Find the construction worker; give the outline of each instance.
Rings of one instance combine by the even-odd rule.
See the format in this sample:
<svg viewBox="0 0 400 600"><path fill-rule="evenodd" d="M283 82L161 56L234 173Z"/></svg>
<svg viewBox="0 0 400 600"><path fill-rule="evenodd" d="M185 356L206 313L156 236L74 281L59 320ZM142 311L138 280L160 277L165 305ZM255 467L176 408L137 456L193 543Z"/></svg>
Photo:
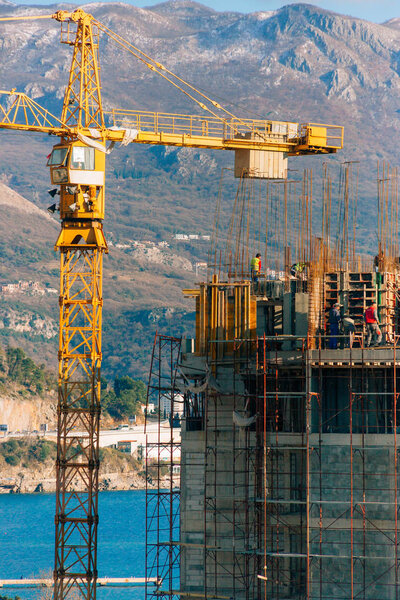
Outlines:
<svg viewBox="0 0 400 600"><path fill-rule="evenodd" d="M355 323L353 319L349 316L347 315L342 318L343 331L344 335L346 336L345 343L347 347L352 348L353 346L355 330Z"/></svg>
<svg viewBox="0 0 400 600"><path fill-rule="evenodd" d="M290 269L290 272L293 277L299 278L304 277L304 273L308 264L309 263L303 262L300 262L293 264Z"/></svg>
<svg viewBox="0 0 400 600"><path fill-rule="evenodd" d="M330 310L329 315L330 336L329 341L329 349L337 349L337 337L339 334L339 326L341 322L340 307L340 303L335 303Z"/></svg>
<svg viewBox="0 0 400 600"><path fill-rule="evenodd" d="M261 269L261 254L257 253L255 257L251 259L250 265L251 275L251 279L252 281L255 285L255 287L258 287L258 279Z"/></svg>
<svg viewBox="0 0 400 600"><path fill-rule="evenodd" d="M364 314L364 318L367 330L366 346L369 347L373 341L373 345L379 345L382 340L382 334L379 325L379 321L377 311L377 306L374 301L366 310Z"/></svg>

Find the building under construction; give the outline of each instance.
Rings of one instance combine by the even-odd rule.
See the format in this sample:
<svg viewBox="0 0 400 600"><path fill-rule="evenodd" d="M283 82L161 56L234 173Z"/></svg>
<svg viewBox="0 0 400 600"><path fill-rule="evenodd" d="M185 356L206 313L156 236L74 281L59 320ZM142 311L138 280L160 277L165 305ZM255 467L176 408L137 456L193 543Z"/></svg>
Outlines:
<svg viewBox="0 0 400 600"><path fill-rule="evenodd" d="M147 588L147 598L160 597L250 600L393 600L398 597L398 478L397 405L400 374L399 309L400 276L397 223L397 173L385 165L380 166L378 176L377 226L378 244L375 257L357 256L355 230L357 198L356 166L342 164L335 202L331 174L324 170L319 231L313 232L311 172L306 172L301 182L270 183L240 182L228 232L220 235L217 212L209 280L184 293L196 301L196 329L194 341L156 336L149 387L151 401L167 396L172 408L184 402L180 446L176 442L171 423L171 442L156 444L158 457L150 467L158 485L147 490L147 577L157 577L158 585ZM363 314L370 302L377 302L383 340L379 346L367 347ZM329 324L329 310L338 301L342 316L349 316L356 323L354 336L345 331L333 336ZM251 280L248 271L251 255L261 247L264 254L262 274L257 282Z"/></svg>

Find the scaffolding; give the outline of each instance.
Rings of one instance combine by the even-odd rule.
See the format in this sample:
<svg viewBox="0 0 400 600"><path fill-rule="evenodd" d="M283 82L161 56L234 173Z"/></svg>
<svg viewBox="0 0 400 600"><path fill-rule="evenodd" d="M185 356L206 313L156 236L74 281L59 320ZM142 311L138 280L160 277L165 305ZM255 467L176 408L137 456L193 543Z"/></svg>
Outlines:
<svg viewBox="0 0 400 600"><path fill-rule="evenodd" d="M398 597L398 566L397 557L398 519L397 379L398 375L397 339L391 348L338 351L340 363L333 365L323 359L328 350L320 349L301 352L305 367L302 371L302 394L298 398L304 420L293 427L287 404L294 396L276 386L275 433L271 415L266 434L269 451L266 474L270 486L267 501L267 562L269 598L304 598L308 600L393 599ZM285 373L271 352L267 360L272 371L280 371L279 380Z"/></svg>
<svg viewBox="0 0 400 600"><path fill-rule="evenodd" d="M179 589L180 555L179 537L180 491L179 481L180 459L180 443L174 418L178 404L182 402L177 385L177 368L182 339L156 334L153 346L146 404L146 433L150 437L150 430L153 429L153 434L146 442L145 462L146 466L146 557L145 561L146 579L146 598L179 598L174 591ZM156 405L156 416L150 415L150 405ZM164 410L171 415L168 421L164 417ZM157 584L147 583L155 579Z"/></svg>
<svg viewBox="0 0 400 600"><path fill-rule="evenodd" d="M325 358L331 351L326 349L320 336L317 349L305 338L263 336L254 340L225 341L223 346L234 345L232 355L208 363L218 382L231 370L232 388L223 393L208 385L205 391L185 394L186 433L182 432L182 479L184 484L180 526L171 477L168 489L160 476L161 487L148 489L148 576L158 576L166 587L148 591L148 597L164 595L201 598L343 600L387 600L397 598L398 576L397 541L398 529L397 367L400 361L396 343L391 348L338 350L342 364L331 365ZM201 378L198 372L194 387L200 387ZM288 343L294 350L281 350ZM179 556L183 568L179 575Z"/></svg>
<svg viewBox="0 0 400 600"><path fill-rule="evenodd" d="M174 571L175 579L163 575L164 584L156 595L218 600L399 600L398 404L400 353L400 263L398 258L397 225L390 222L397 216L397 175L385 164L378 172L378 253L366 259L355 254L357 190L352 178L357 169L351 162L341 166L337 237L332 241L331 205L332 183L327 169L324 176L322 238L312 236L312 175L306 171L298 198L295 184L268 184L264 215L258 219L265 231L264 246L265 271L250 281L247 269L251 252L260 249L261 232L252 233L255 217L261 215L262 198L244 182L240 182L224 254L215 240L211 253L214 272L208 281L183 294L196 300L196 333L194 343L183 342L177 361L175 383L184 396L184 413L181 420L180 482L179 525L176 512L165 509L166 522L159 517L157 534L151 517L149 535L160 536L147 553L158 552L161 566L145 573L149 577ZM376 302L383 342L371 348L364 321L365 310ZM150 490L157 508L164 502L165 479L158 478L159 488ZM304 212L302 218L288 222L287 212L289 205ZM332 309L341 311L343 330L333 327ZM179 548L179 560L163 559L166 548ZM305 267L298 272L290 266L291 257Z"/></svg>

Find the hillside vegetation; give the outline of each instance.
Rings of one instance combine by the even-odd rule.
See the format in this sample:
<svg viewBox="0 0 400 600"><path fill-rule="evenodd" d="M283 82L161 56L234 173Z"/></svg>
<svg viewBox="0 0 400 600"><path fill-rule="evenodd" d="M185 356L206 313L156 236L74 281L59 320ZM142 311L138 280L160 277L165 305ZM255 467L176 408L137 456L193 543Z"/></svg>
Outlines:
<svg viewBox="0 0 400 600"><path fill-rule="evenodd" d="M38 365L20 348L7 347L6 349L0 347L0 422L7 423L8 418L1 413L1 396L9 397L8 405L14 401L16 402L21 398L35 400L39 398L47 398L47 403L51 403L55 412L57 381L55 375L43 365ZM146 403L146 386L142 380L133 378L127 375L120 375L109 381L103 377L101 381L101 402L103 419L107 420L112 424L136 415L142 415L141 406ZM47 422L43 415L43 422ZM39 414L36 419L41 419Z"/></svg>
<svg viewBox="0 0 400 600"><path fill-rule="evenodd" d="M146 387L143 381L135 380L128 376L123 376L114 378L113 385L106 389L101 398L102 404L102 411L107 413L114 419L118 421L124 419L133 415L137 415L141 414L141 405L146 403Z"/></svg>
<svg viewBox="0 0 400 600"><path fill-rule="evenodd" d="M0 443L0 470L4 474L4 463L11 466L20 466L22 469L33 470L40 464L50 466L55 469L55 461L57 453L57 447L55 442L41 438L28 440L11 438L11 439ZM118 467L122 464L129 464L134 471L141 471L142 467L136 458L130 455L125 454L112 448L101 448L100 453L101 473L110 469L118 471Z"/></svg>
<svg viewBox="0 0 400 600"><path fill-rule="evenodd" d="M56 389L56 380L54 374L46 368L45 364L38 365L26 354L22 348L16 348L9 346L5 348L0 346L0 393L16 392L20 395L26 398L34 396L39 396Z"/></svg>
<svg viewBox="0 0 400 600"><path fill-rule="evenodd" d="M55 388L55 376L47 370L44 364L39 366L29 357L24 352L21 348L17 348L7 347L6 350L0 349L0 387L2 383L6 390L5 384L11 381L23 387L29 394L41 394L45 391Z"/></svg>
<svg viewBox="0 0 400 600"><path fill-rule="evenodd" d="M37 438L35 439L12 439L0 443L0 492L10 493L54 492L56 483L56 444L51 441ZM135 489L145 487L145 468L141 461L135 457L112 448L101 448L100 453L99 490L118 489ZM82 484L82 481L78 478L72 483L78 490ZM154 474L154 467L150 467L148 471L150 476Z"/></svg>
<svg viewBox="0 0 400 600"><path fill-rule="evenodd" d="M49 459L55 461L56 455L56 443L42 439L35 441L12 438L0 444L0 465L3 460L7 465L16 466L18 465L26 469L32 469L39 463L45 463Z"/></svg>

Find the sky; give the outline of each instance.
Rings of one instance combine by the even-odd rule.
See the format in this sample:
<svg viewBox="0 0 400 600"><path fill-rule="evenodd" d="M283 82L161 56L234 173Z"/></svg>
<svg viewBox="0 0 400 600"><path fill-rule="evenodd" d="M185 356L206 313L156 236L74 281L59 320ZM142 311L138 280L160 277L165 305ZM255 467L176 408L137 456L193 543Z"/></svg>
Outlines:
<svg viewBox="0 0 400 600"><path fill-rule="evenodd" d="M353 16L369 20L373 22L380 23L394 17L400 17L400 0L308 0L308 4L313 4L339 13ZM200 0L200 2L218 11L226 11L230 10L247 13L250 12L274 10L288 4L297 3L292 0ZM61 2L64 0L12 0L18 4L51 4L57 2ZM164 0L122 0L137 6L144 7L159 3ZM82 4L92 0L69 0L77 4Z"/></svg>

